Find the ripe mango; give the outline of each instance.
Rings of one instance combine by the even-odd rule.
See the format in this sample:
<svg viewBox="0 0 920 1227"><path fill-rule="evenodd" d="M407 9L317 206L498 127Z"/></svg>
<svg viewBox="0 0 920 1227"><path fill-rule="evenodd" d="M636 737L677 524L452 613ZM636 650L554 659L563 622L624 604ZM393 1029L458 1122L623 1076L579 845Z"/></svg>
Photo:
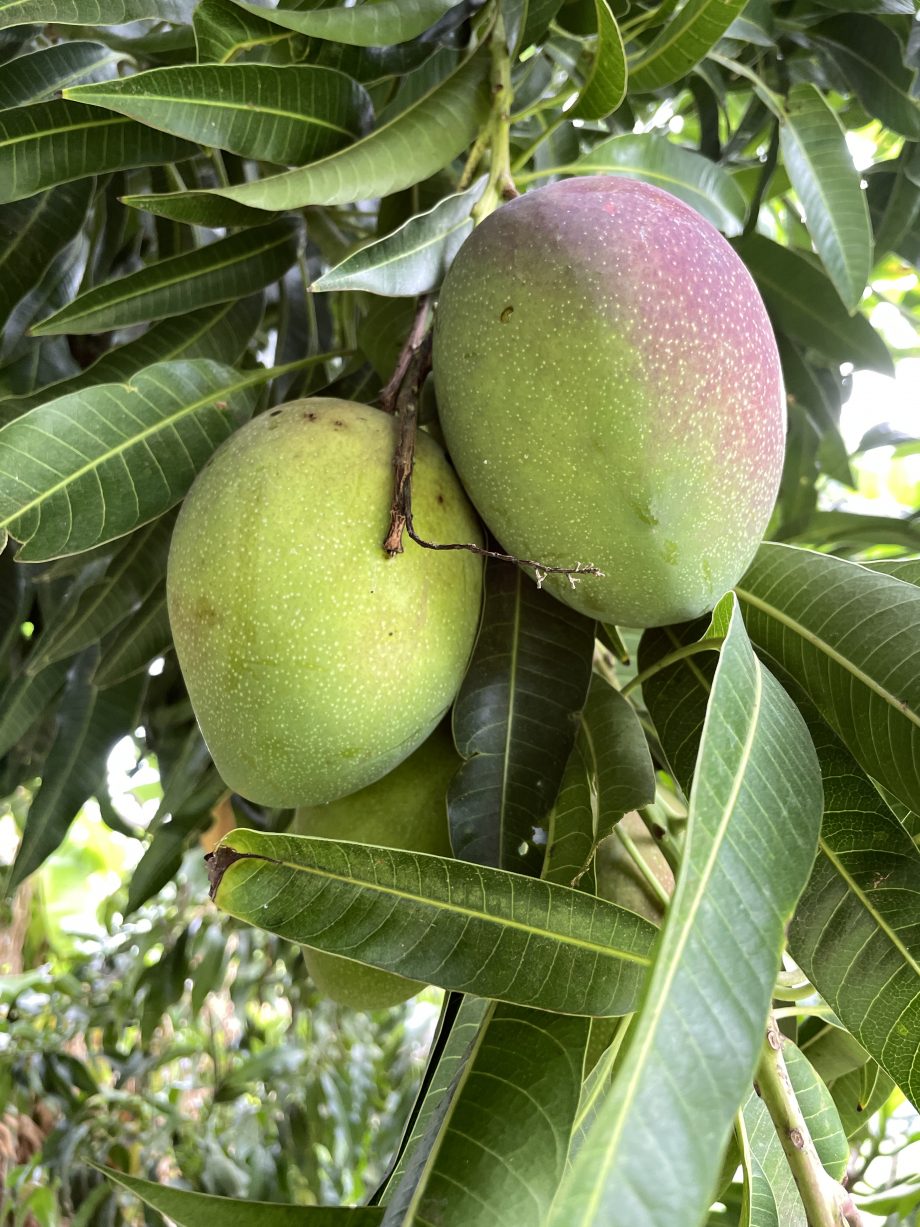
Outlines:
<svg viewBox="0 0 920 1227"><path fill-rule="evenodd" d="M328 805L298 808L290 833L340 839L445 856L452 855L447 822L446 798L447 784L462 762L456 751L448 727L443 723L420 748L396 769L372 785ZM322 993L341 1004L363 1010L389 1007L410 998L424 987L423 983L309 947L303 947L304 958L313 981Z"/></svg>
<svg viewBox="0 0 920 1227"><path fill-rule="evenodd" d="M658 188L625 177L599 176L565 180L527 193L486 218L465 242L445 279L436 315L433 360L440 419L449 452L476 507L506 551L553 566L595 565L605 578L584 577L572 588L565 577L550 577L545 584L561 600L590 616L635 628L688 620L708 610L745 572L766 527L780 482L785 435L785 400L777 348L765 307L745 266L722 236L692 208Z"/></svg>
<svg viewBox="0 0 920 1227"><path fill-rule="evenodd" d="M375 408L335 399L299 400L258 416L223 443L197 478L181 509L171 545L167 578L168 609L175 644L192 706L217 768L231 790L268 807L325 803L369 785L399 764L428 737L453 700L463 676L477 629L481 596L481 561L467 551L433 552L406 540L404 553L389 559L380 547L388 526L397 423ZM441 449L424 433L419 437L413 487L415 519L427 537L445 541L480 541L476 517Z"/></svg>

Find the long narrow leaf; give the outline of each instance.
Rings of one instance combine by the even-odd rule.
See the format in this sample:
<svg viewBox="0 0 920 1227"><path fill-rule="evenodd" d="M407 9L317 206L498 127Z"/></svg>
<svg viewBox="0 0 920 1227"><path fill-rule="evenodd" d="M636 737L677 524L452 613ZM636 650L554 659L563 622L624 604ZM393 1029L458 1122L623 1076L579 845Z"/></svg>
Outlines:
<svg viewBox="0 0 920 1227"><path fill-rule="evenodd" d="M213 897L223 911L289 939L450 989L564 1013L614 1015L634 1009L656 930L647 921L614 905L564 887L462 861L338 841L237 830L220 842L212 867Z"/></svg>
<svg viewBox="0 0 920 1227"><path fill-rule="evenodd" d="M232 0L239 8L304 35L360 47L379 47L410 40L420 34L457 4L460 0L378 0L373 4L353 7L337 6L310 12L268 7L243 0Z"/></svg>

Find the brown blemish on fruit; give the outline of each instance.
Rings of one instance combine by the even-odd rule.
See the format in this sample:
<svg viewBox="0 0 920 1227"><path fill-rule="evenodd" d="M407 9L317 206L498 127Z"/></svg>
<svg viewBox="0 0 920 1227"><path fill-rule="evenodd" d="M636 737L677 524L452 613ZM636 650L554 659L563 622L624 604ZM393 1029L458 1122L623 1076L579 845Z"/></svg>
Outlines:
<svg viewBox="0 0 920 1227"><path fill-rule="evenodd" d="M508 304L502 311L499 318L501 323L507 323L514 311L513 305Z"/></svg>

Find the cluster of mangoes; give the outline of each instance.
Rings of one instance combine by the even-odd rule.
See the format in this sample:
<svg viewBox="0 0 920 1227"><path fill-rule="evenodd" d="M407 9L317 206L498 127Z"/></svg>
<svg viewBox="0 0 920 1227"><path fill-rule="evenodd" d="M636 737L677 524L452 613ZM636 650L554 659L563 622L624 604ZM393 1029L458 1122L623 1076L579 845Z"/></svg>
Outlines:
<svg viewBox="0 0 920 1227"><path fill-rule="evenodd" d="M435 316L433 369L439 417L450 459L424 430L419 436L412 479L414 523L428 541L482 544L480 518L504 550L550 567L593 566L603 575L546 575L551 594L593 618L630 628L663 625L699 616L742 576L764 532L778 488L784 443L785 405L777 348L765 310L746 268L723 237L691 208L657 188L619 176L568 179L521 196L488 217L465 242L443 284ZM469 551L432 551L407 540L404 553L389 558L382 548L391 506L397 424L391 416L366 405L316 397L259 414L216 452L185 500L172 543L168 578L169 618L191 701L216 765L230 788L260 805L298 807L295 831L449 855L444 793L458 760L443 729L432 738L457 693L475 640L481 604L482 560ZM317 984L352 1004L389 1003L418 990L410 981L316 952L307 958Z"/></svg>

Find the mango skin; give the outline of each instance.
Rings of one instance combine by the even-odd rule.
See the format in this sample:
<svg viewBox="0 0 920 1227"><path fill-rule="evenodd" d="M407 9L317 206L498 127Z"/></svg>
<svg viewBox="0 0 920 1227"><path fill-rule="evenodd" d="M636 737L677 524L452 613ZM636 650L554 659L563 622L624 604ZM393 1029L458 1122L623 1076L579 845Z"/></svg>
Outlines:
<svg viewBox="0 0 920 1227"><path fill-rule="evenodd" d="M388 775L368 787L328 805L297 808L289 833L342 839L451 857L445 797L448 783L463 761L456 752L448 727L443 723L419 749ZM426 987L422 983L304 945L304 959L313 982L324 995L347 1007L362 1010L385 1008L406 1000Z"/></svg>
<svg viewBox="0 0 920 1227"><path fill-rule="evenodd" d="M573 590L564 577L549 577L545 585L555 596L589 616L631 627L649 627L690 619L709 609L745 572L767 525L780 481L785 435L785 398L776 343L763 303L742 261L715 228L687 205L655 187L620 176L573 178L529 192L488 217L465 242L445 279L436 316L433 361L441 424L449 451L471 499L505 551L552 565L593 564L605 578L581 578Z"/></svg>
<svg viewBox="0 0 920 1227"><path fill-rule="evenodd" d="M477 631L482 584L480 559L465 551L439 552L422 549L407 539L404 554L389 559L380 547L388 526L396 422L369 406L327 398L296 401L258 416L225 441L199 475L183 505L172 540L167 575L168 609L174 640L192 706L218 770L230 788L260 805L289 807L327 802L367 786L397 766L431 733L451 703L460 685ZM477 519L441 449L423 433L419 438L413 484L415 520L429 538L446 541L480 541Z"/></svg>

